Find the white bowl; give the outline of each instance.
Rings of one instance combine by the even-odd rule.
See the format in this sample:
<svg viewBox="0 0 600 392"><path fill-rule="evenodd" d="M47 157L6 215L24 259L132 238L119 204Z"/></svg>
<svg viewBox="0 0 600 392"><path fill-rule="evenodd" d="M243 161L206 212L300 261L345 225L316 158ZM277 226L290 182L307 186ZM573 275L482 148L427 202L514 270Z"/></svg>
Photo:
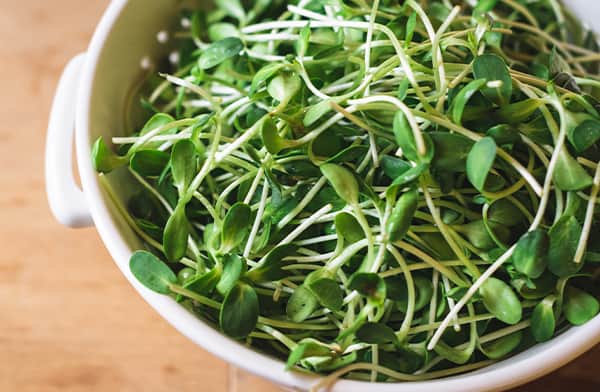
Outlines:
<svg viewBox="0 0 600 392"><path fill-rule="evenodd" d="M282 361L257 352L225 336L187 311L168 297L153 293L139 284L129 271L128 262L131 253L141 245L137 237L117 212L114 205L100 185L98 174L92 169L90 152L92 143L101 135L108 141L113 136L127 134L123 119L127 110L128 94L139 80L141 58L156 58L165 50L155 36L161 29L169 27L176 19L176 10L182 2L175 0L113 0L105 13L94 35L86 54L78 56L67 66L58 88L51 116L48 134L46 164L47 188L51 207L60 223L74 227L95 225L106 247L127 279L153 308L178 330L195 343L219 357L239 367L286 387L307 390L318 378L285 371ZM380 384L343 380L336 383L331 390L348 392L357 391L399 392L454 391L493 391L507 389L542 376L565 364L600 342L600 315L583 326L571 329L547 343L538 345L524 352L493 365L470 373L433 381ZM600 2L585 0L569 0L574 12L600 32ZM107 177L122 200L127 196L127 177L116 172ZM72 174L71 145L74 127L76 144L77 162L83 191L78 188Z"/></svg>

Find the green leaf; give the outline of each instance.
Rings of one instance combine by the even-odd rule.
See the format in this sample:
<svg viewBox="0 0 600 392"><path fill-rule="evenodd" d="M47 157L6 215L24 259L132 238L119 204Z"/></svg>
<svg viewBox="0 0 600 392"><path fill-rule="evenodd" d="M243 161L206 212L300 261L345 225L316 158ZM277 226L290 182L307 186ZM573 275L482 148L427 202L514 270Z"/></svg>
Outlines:
<svg viewBox="0 0 600 392"><path fill-rule="evenodd" d="M282 69L286 66L280 63L269 63L259 70L254 76L252 80L251 87L249 91L249 96L253 96L258 90L261 85L266 83L275 75Z"/></svg>
<svg viewBox="0 0 600 392"><path fill-rule="evenodd" d="M409 45L412 41L417 22L417 13L413 11L409 17L406 25L405 42L405 46L409 48Z"/></svg>
<svg viewBox="0 0 600 392"><path fill-rule="evenodd" d="M517 130L513 126L506 124L499 124L487 130L486 135L492 137L495 141L497 145L501 145L514 144L520 142L521 138Z"/></svg>
<svg viewBox="0 0 600 392"><path fill-rule="evenodd" d="M328 130L323 132L310 142L308 148L308 155L314 164L319 164L324 160L329 161L329 157L336 155L343 148L344 142L343 138L338 133Z"/></svg>
<svg viewBox="0 0 600 392"><path fill-rule="evenodd" d="M246 13L244 8L240 0L215 0L215 3L219 9L223 10L226 14L236 19L241 22L245 21L246 17Z"/></svg>
<svg viewBox="0 0 600 392"><path fill-rule="evenodd" d="M491 277L489 277L480 288L479 291L486 309L502 322L513 325L519 322L522 317L522 309L520 301L510 286L501 280Z"/></svg>
<svg viewBox="0 0 600 392"><path fill-rule="evenodd" d="M212 68L233 57L239 54L244 48L243 42L239 38L233 37L228 37L214 43L203 50L198 60L198 65L200 69L204 70Z"/></svg>
<svg viewBox="0 0 600 392"><path fill-rule="evenodd" d="M289 319L295 322L304 322L318 307L319 303L315 295L307 288L303 285L296 288L288 301L286 309L286 313Z"/></svg>
<svg viewBox="0 0 600 392"><path fill-rule="evenodd" d="M398 99L402 100L402 101L406 98L408 93L408 89L410 88L410 82L408 78L404 78L400 83L398 88L397 95Z"/></svg>
<svg viewBox="0 0 600 392"><path fill-rule="evenodd" d="M187 191L196 174L197 166L197 157L195 145L189 140L181 140L173 146L171 154L171 170L173 179L173 183L178 190L180 197L184 195Z"/></svg>
<svg viewBox="0 0 600 392"><path fill-rule="evenodd" d="M332 372L336 370L344 367L356 362L358 357L357 352L355 351L348 354L341 356L336 357L332 359L327 357L316 357L314 361L309 361L309 359L302 361L302 365L307 368L319 373Z"/></svg>
<svg viewBox="0 0 600 392"><path fill-rule="evenodd" d="M474 145L473 141L459 134L446 132L428 132L433 142L435 153L431 164L433 168L441 170L445 172L456 172L460 173L464 172L467 158L469 153Z"/></svg>
<svg viewBox="0 0 600 392"><path fill-rule="evenodd" d="M434 349L437 354L443 357L449 361L458 364L463 364L467 363L472 356L476 347L477 339L476 329L472 323L469 328L470 330L469 336L470 336L468 344L462 349L449 346L446 342L439 340Z"/></svg>
<svg viewBox="0 0 600 392"><path fill-rule="evenodd" d="M484 137L475 144L471 150L467 158L466 171L469 180L478 191L483 192L484 190L486 181L493 166L497 151L497 147L495 141L490 137Z"/></svg>
<svg viewBox="0 0 600 392"><path fill-rule="evenodd" d="M593 183L593 178L588 173L570 154L564 146L559 153L558 158L553 176L553 180L555 184L560 190L567 191L576 191L583 190L590 187Z"/></svg>
<svg viewBox="0 0 600 392"><path fill-rule="evenodd" d="M419 193L417 189L415 187L401 195L392 211L392 212L388 220L386 229L389 241L393 242L400 241L406 234L409 229L416 211L417 209Z"/></svg>
<svg viewBox="0 0 600 392"><path fill-rule="evenodd" d="M352 172L344 167L333 163L327 163L319 167L321 172L327 179L338 195L346 202L351 205L358 205L359 188L357 180Z"/></svg>
<svg viewBox="0 0 600 392"><path fill-rule="evenodd" d="M548 235L543 229L537 229L523 235L517 243L512 259L516 269L521 273L533 279L540 277L545 270L547 265L547 255L550 244L550 240Z"/></svg>
<svg viewBox="0 0 600 392"><path fill-rule="evenodd" d="M374 273L355 273L351 278L348 284L348 290L355 290L360 294L366 297L376 303L382 304L386 297L386 285L383 279L378 275Z"/></svg>
<svg viewBox="0 0 600 392"><path fill-rule="evenodd" d="M208 37L210 41L215 42L220 41L226 38L233 37L239 37L240 35L239 29L233 24L229 23L219 22L221 23L213 23L208 26Z"/></svg>
<svg viewBox="0 0 600 392"><path fill-rule="evenodd" d="M409 294L406 280L402 277L390 277L385 279L387 298L397 302L398 307L402 312L406 313L408 309ZM415 298L414 311L417 312L429 305L433 294L433 286L431 280L419 275L412 276L415 290Z"/></svg>
<svg viewBox="0 0 600 392"><path fill-rule="evenodd" d="M269 95L280 103L280 105L286 105L298 92L302 85L301 79L296 73L290 72L282 72L269 82L267 89Z"/></svg>
<svg viewBox="0 0 600 392"><path fill-rule="evenodd" d="M234 338L243 338L249 335L254 329L257 323L259 315L259 301L256 292L250 285L243 283L237 283L229 292L224 299L220 310L219 319L220 326L224 333Z"/></svg>
<svg viewBox="0 0 600 392"><path fill-rule="evenodd" d="M523 214L512 202L507 199L497 199L490 204L488 209L487 218L491 221L510 227L518 226L524 222L524 218Z"/></svg>
<svg viewBox="0 0 600 392"><path fill-rule="evenodd" d="M300 31L298 42L297 40L295 44L298 57L303 58L305 55L308 48L311 35L311 31L310 22L306 23L308 24Z"/></svg>
<svg viewBox="0 0 600 392"><path fill-rule="evenodd" d="M402 150L403 155L409 160L415 162L419 162L420 158L417 152L413 131L404 113L400 110L395 113L393 124L393 131L398 145Z"/></svg>
<svg viewBox="0 0 600 392"><path fill-rule="evenodd" d="M204 296L208 296L212 293L219 281L221 277L221 272L220 268L214 268L202 275L197 276L190 280L185 283L184 288Z"/></svg>
<svg viewBox="0 0 600 392"><path fill-rule="evenodd" d="M161 294L168 294L171 292L170 285L177 283L177 278L175 274L165 263L149 252L143 251L137 251L130 258L129 266L132 273L140 283L149 289Z"/></svg>
<svg viewBox="0 0 600 392"><path fill-rule="evenodd" d="M531 319L531 331L534 338L537 342L544 342L550 340L554 335L556 326L556 322L553 307L555 300L555 296L549 296L536 305L533 311Z"/></svg>
<svg viewBox="0 0 600 392"><path fill-rule="evenodd" d="M263 123L261 129L261 136L264 144L268 152L274 155L278 153L282 150L289 147L289 141L279 136L278 130L276 125L274 121L269 116Z"/></svg>
<svg viewBox="0 0 600 392"><path fill-rule="evenodd" d="M544 103L544 101L540 99L527 99L522 101L506 105L498 109L494 112L494 116L498 121L510 124L519 124L524 122L538 110Z"/></svg>
<svg viewBox="0 0 600 392"><path fill-rule="evenodd" d="M309 107L304 117L303 122L304 126L308 127L312 125L320 119L326 114L333 110L332 106L332 102L339 102L335 98L323 100L318 103L314 105Z"/></svg>
<svg viewBox="0 0 600 392"><path fill-rule="evenodd" d="M299 145L297 141L285 139L280 136L276 125L272 118L268 117L263 122L261 126L261 136L264 144L268 152L275 155L282 151L282 150L295 147Z"/></svg>
<svg viewBox="0 0 600 392"><path fill-rule="evenodd" d="M569 139L577 151L580 153L584 152L597 143L600 139L600 121L594 119L590 119L582 122L574 129L570 135Z"/></svg>
<svg viewBox="0 0 600 392"><path fill-rule="evenodd" d="M483 220L476 220L464 225L459 229L468 239L470 243L478 249L487 250L493 249L496 245L493 239L490 235Z"/></svg>
<svg viewBox="0 0 600 392"><path fill-rule="evenodd" d="M421 351L417 352L407 347L401 346L397 346L395 351L384 351L380 349L378 355L378 359L379 365L387 367L391 369L402 373L411 374L415 372L425 364L427 354ZM365 359L366 362L372 362L372 356L371 352L368 352Z"/></svg>
<svg viewBox="0 0 600 392"><path fill-rule="evenodd" d="M352 145L348 147L334 154L334 155L327 159L326 163L341 163L350 162L354 161L359 158L364 157L368 150L368 147L363 145Z"/></svg>
<svg viewBox="0 0 600 392"><path fill-rule="evenodd" d="M473 65L473 73L475 79L483 79L489 84L481 90L486 97L494 102L499 106L503 106L509 103L512 95L513 88L510 73L506 64L502 58L494 54L485 54L475 58ZM493 83L499 82L499 87L489 87L490 82Z"/></svg>
<svg viewBox="0 0 600 392"><path fill-rule="evenodd" d="M185 205L181 205L176 208L166 224L163 236L163 246L165 255L169 261L178 261L186 254L187 248L187 243L189 234L188 221L185 212Z"/></svg>
<svg viewBox="0 0 600 392"><path fill-rule="evenodd" d="M388 155L384 155L381 160L381 167L383 171L386 176L393 180L400 176L413 167L407 162L399 158L390 156Z"/></svg>
<svg viewBox="0 0 600 392"><path fill-rule="evenodd" d="M479 0L476 5L474 9L474 13L477 14L484 14L489 12L492 11L498 2L498 0Z"/></svg>
<svg viewBox="0 0 600 392"><path fill-rule="evenodd" d="M318 178L321 174L320 169L309 161L295 161L285 164L284 165L285 171L290 175L294 177L309 178Z"/></svg>
<svg viewBox="0 0 600 392"><path fill-rule="evenodd" d="M397 339L394 330L386 325L382 323L369 322L364 324L357 330L356 335L359 341L370 344L380 344L395 343Z"/></svg>
<svg viewBox="0 0 600 392"><path fill-rule="evenodd" d="M157 150L138 150L132 156L130 162L130 167L139 174L145 177L157 177L161 175L165 168L169 163L170 155L164 152Z"/></svg>
<svg viewBox="0 0 600 392"><path fill-rule="evenodd" d="M140 132L140 136L143 136L149 133L158 129L166 126L176 120L170 115L165 113L157 113L150 118L146 123ZM170 128L163 131L165 133L177 133L177 128ZM151 146L154 144L150 143L149 145Z"/></svg>
<svg viewBox="0 0 600 392"><path fill-rule="evenodd" d="M223 221L223 226L221 232L221 245L220 252L223 254L229 253L243 241L247 234L251 221L251 209L247 204L241 203L235 203L228 211Z"/></svg>
<svg viewBox="0 0 600 392"><path fill-rule="evenodd" d="M480 348L483 353L490 359L500 359L506 356L518 348L522 340L523 335L522 331L518 331L511 334L504 336L489 343L482 344Z"/></svg>
<svg viewBox="0 0 600 392"><path fill-rule="evenodd" d="M243 258L235 254L227 254L222 258L223 270L220 279L216 287L217 291L222 295L226 295L239 280L244 273L246 268L246 263Z"/></svg>
<svg viewBox="0 0 600 392"><path fill-rule="evenodd" d="M547 257L549 270L555 275L559 277L565 277L576 273L582 268L582 263L575 263L574 258L582 231L582 227L574 216L564 216L549 230L550 244Z"/></svg>
<svg viewBox="0 0 600 392"><path fill-rule="evenodd" d="M290 274L290 272L283 269L289 262L283 260L287 257L293 255L296 251L298 246L291 244L283 244L285 245L280 245L271 250L265 257L261 264L249 271L246 276L247 278L256 283L270 282L280 280L284 278Z"/></svg>
<svg viewBox="0 0 600 392"><path fill-rule="evenodd" d="M102 137L99 137L94 144L92 148L92 165L95 170L100 173L108 173L112 171L117 168L121 167L127 164L127 158L118 156L111 151L104 141Z"/></svg>
<svg viewBox="0 0 600 392"><path fill-rule="evenodd" d="M484 79L476 79L467 84L457 95L452 102L452 118L455 123L462 125L462 119L465 108L472 97L486 85L487 81Z"/></svg>
<svg viewBox="0 0 600 392"><path fill-rule="evenodd" d="M322 306L334 311L340 310L343 305L344 292L337 281L329 278L320 278L308 284L308 288L316 298Z"/></svg>
<svg viewBox="0 0 600 392"><path fill-rule="evenodd" d="M429 164L418 164L403 173L394 180L386 192L388 194L394 190L398 188L409 184L419 179L429 168Z"/></svg>
<svg viewBox="0 0 600 392"><path fill-rule="evenodd" d="M524 277L513 279L511 283L522 297L525 299L531 299L538 300L548 295L553 292L557 281L557 279L553 274L548 271L546 271L543 275L536 279L531 279Z"/></svg>
<svg viewBox="0 0 600 392"><path fill-rule="evenodd" d="M317 357L332 356L332 350L327 346L315 339L310 338L306 338L299 342L295 348L291 350L286 363L286 370L290 370L294 366L301 360L305 358L312 357Z"/></svg>
<svg viewBox="0 0 600 392"><path fill-rule="evenodd" d="M344 239L345 243L351 244L356 242L364 238L365 234L363 230L356 219L353 215L347 212L339 212L335 217L335 227L338 234L340 236Z"/></svg>
<svg viewBox="0 0 600 392"><path fill-rule="evenodd" d="M573 325L578 326L584 324L596 316L600 309L600 305L597 299L591 295L579 289L570 286L566 287L563 308L564 314L567 320Z"/></svg>
<svg viewBox="0 0 600 392"><path fill-rule="evenodd" d="M185 267L178 272L177 275L178 283L183 284L193 279L196 275L196 270L189 267Z"/></svg>

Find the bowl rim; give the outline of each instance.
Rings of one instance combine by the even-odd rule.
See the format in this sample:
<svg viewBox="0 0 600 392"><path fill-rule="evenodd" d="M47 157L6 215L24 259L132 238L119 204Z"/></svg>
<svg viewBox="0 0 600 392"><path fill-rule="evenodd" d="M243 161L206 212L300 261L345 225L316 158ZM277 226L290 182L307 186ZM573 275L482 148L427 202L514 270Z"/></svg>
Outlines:
<svg viewBox="0 0 600 392"><path fill-rule="evenodd" d="M133 251L125 242L103 199L99 179L91 164L90 113L94 82L98 64L106 41L123 10L130 0L112 0L97 27L88 49L79 89L76 112L76 149L77 163L84 193L96 228L102 240L118 267L133 287L156 312L182 334L199 346L225 361L283 386L307 390L321 378L296 372L284 371L284 362L249 348L225 336L208 324L190 313L170 298L150 291L137 282L129 270L128 261ZM537 345L508 359L475 371L442 379L414 382L380 383L375 384L363 381L339 380L331 387L330 391L345 392L376 390L382 392L424 392L433 390L456 391L496 391L516 386L540 377L562 366L600 342L600 314L591 321L580 327L573 327L549 342Z"/></svg>

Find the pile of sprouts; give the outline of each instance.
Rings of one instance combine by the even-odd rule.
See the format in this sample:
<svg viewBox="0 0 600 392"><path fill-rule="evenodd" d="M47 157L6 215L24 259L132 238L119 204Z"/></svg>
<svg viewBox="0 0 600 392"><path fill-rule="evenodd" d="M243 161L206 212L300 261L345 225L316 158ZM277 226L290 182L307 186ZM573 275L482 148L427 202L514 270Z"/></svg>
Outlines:
<svg viewBox="0 0 600 392"><path fill-rule="evenodd" d="M131 135L94 143L94 167L106 177L114 171L128 171L135 185L133 196L125 204L114 198L123 215L147 246L131 256L130 268L142 285L172 298L226 334L255 349L286 360L288 369L324 375L315 390L340 377L378 382L427 380L467 372L490 364L555 337L571 325L581 325L598 314L600 243L600 164L600 58L596 39L556 0L301 0L297 2L221 0L210 10L183 10L180 29L158 36L176 49L165 64L155 65L139 93L147 123L131 127Z"/></svg>

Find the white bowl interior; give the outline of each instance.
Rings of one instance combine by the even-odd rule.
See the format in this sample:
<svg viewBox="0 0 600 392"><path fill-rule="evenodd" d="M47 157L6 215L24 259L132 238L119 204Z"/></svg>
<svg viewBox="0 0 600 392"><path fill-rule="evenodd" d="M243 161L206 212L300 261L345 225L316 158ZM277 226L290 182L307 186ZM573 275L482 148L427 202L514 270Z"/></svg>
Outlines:
<svg viewBox="0 0 600 392"><path fill-rule="evenodd" d="M128 258L132 251L140 248L142 244L118 212L114 204L103 190L90 164L90 146L101 135L108 141L112 136L122 136L131 132L125 119L130 107L130 94L139 82L143 72L140 63L143 57L155 59L166 53L167 47L156 40L156 33L172 26L182 1L172 0L114 0L100 25L90 47L80 95L77 123L77 148L79 168L84 189L98 230L120 269L146 300L166 319L189 338L209 351L236 365L286 386L305 390L315 379L283 371L283 363L249 349L231 340L190 314L169 298L152 293L139 285L131 275L128 268ZM504 389L538 377L564 364L600 341L600 316L584 326L571 329L549 343L539 345L523 353L484 369L471 373L440 380L416 383L382 384L375 385L361 382L343 381L336 384L335 391L429 391L433 390L456 391L479 391ZM125 171L110 173L107 179L122 201L127 199L130 180ZM590 15L590 7L596 7L596 15L600 15L600 3L583 0L571 0L578 15Z"/></svg>

